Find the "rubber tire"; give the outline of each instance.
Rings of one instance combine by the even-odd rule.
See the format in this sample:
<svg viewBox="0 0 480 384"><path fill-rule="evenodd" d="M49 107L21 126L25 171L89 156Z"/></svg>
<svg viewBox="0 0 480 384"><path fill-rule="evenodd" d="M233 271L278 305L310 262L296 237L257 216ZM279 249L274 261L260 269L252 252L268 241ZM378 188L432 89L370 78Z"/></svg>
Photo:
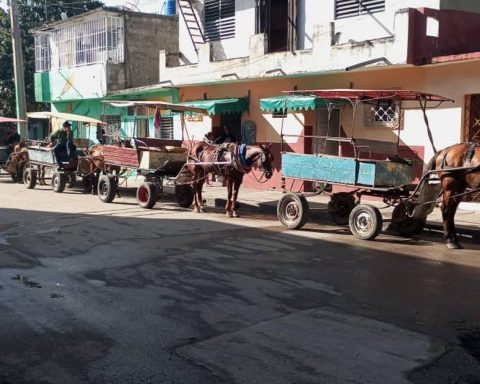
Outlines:
<svg viewBox="0 0 480 384"><path fill-rule="evenodd" d="M328 211L333 222L338 225L349 225L349 216L351 212L356 205L354 196L350 193L344 192L340 192L332 195L330 200L328 204Z"/></svg>
<svg viewBox="0 0 480 384"><path fill-rule="evenodd" d="M57 172L53 174L51 185L52 186L52 190L57 193L62 193L65 189L67 181L67 177L66 175L62 173Z"/></svg>
<svg viewBox="0 0 480 384"><path fill-rule="evenodd" d="M37 175L36 171L29 167L24 170L23 177L23 181L27 189L34 189L37 181Z"/></svg>
<svg viewBox="0 0 480 384"><path fill-rule="evenodd" d="M187 184L177 184L179 185L175 185L175 198L177 203L180 207L187 208L191 206L193 202L194 198L194 193L193 188L191 185Z"/></svg>
<svg viewBox="0 0 480 384"><path fill-rule="evenodd" d="M372 240L378 236L382 229L383 225L383 219L379 210L373 206L365 204L359 204L351 211L349 218L349 226L353 235L359 239L364 240Z"/></svg>
<svg viewBox="0 0 480 384"><path fill-rule="evenodd" d="M139 206L146 209L150 209L154 206L158 199L158 195L156 185L151 182L144 182L138 187L136 192L137 202Z"/></svg>
<svg viewBox="0 0 480 384"><path fill-rule="evenodd" d="M101 201L105 203L109 203L113 201L115 197L117 188L115 177L112 175L101 175L99 178L97 188L99 197Z"/></svg>
<svg viewBox="0 0 480 384"><path fill-rule="evenodd" d="M408 216L408 210L407 206L404 202L400 202L394 209L392 213L392 217L391 226L393 230L397 232L400 236L405 237L411 237L420 233L423 229L426 223L426 219L420 219Z"/></svg>
<svg viewBox="0 0 480 384"><path fill-rule="evenodd" d="M308 203L306 199L303 195L298 195L294 193L287 193L280 199L277 205L277 217L281 224L290 229L299 229L303 227L308 220L309 212L309 207Z"/></svg>

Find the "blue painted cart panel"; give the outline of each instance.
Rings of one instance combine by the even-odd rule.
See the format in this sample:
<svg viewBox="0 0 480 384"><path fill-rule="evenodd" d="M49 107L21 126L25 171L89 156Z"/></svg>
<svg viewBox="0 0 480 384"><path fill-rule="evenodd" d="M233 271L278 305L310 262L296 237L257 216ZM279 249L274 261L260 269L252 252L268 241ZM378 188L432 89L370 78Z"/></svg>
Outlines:
<svg viewBox="0 0 480 384"><path fill-rule="evenodd" d="M282 176L288 178L335 183L358 186L381 187L391 187L411 183L413 167L407 164L390 161L384 161L362 160L352 158L320 155L312 155L289 153L282 153Z"/></svg>

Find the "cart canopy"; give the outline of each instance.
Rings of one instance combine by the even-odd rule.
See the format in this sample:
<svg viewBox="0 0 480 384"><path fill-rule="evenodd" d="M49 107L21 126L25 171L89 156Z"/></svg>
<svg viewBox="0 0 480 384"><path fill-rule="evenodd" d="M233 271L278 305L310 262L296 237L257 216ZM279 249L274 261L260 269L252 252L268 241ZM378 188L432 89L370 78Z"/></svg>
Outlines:
<svg viewBox="0 0 480 384"><path fill-rule="evenodd" d="M24 120L13 118L11 118L0 116L0 123L26 123L26 121Z"/></svg>
<svg viewBox="0 0 480 384"><path fill-rule="evenodd" d="M45 119L49 119L53 118L61 120L68 120L88 124L106 124L100 120L80 115L70 113L54 112L30 112L26 114L30 118Z"/></svg>

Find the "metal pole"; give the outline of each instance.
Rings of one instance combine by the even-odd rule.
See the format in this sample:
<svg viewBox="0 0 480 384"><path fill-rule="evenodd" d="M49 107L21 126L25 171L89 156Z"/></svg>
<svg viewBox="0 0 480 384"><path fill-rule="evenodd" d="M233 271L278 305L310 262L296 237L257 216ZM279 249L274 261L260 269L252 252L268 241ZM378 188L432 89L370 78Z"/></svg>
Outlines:
<svg viewBox="0 0 480 384"><path fill-rule="evenodd" d="M10 7L11 28L12 40L13 60L14 70L15 90L16 98L16 108L17 118L27 120L26 111L26 103L25 88L24 73L23 58L21 38L20 27L18 17L17 0L10 0ZM28 138L28 134L27 125L24 123L18 123L19 132L23 139Z"/></svg>

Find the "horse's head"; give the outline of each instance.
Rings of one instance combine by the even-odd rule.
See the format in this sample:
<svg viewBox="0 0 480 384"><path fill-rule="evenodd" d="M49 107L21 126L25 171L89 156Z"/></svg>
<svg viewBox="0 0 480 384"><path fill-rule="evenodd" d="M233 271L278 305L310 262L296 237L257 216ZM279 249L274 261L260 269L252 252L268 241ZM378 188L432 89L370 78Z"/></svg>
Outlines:
<svg viewBox="0 0 480 384"><path fill-rule="evenodd" d="M257 158L257 167L263 170L264 173L266 178L269 179L272 177L273 173L272 164L274 159L273 155L270 150L271 144L267 144L269 145L260 145L261 150L260 154Z"/></svg>

